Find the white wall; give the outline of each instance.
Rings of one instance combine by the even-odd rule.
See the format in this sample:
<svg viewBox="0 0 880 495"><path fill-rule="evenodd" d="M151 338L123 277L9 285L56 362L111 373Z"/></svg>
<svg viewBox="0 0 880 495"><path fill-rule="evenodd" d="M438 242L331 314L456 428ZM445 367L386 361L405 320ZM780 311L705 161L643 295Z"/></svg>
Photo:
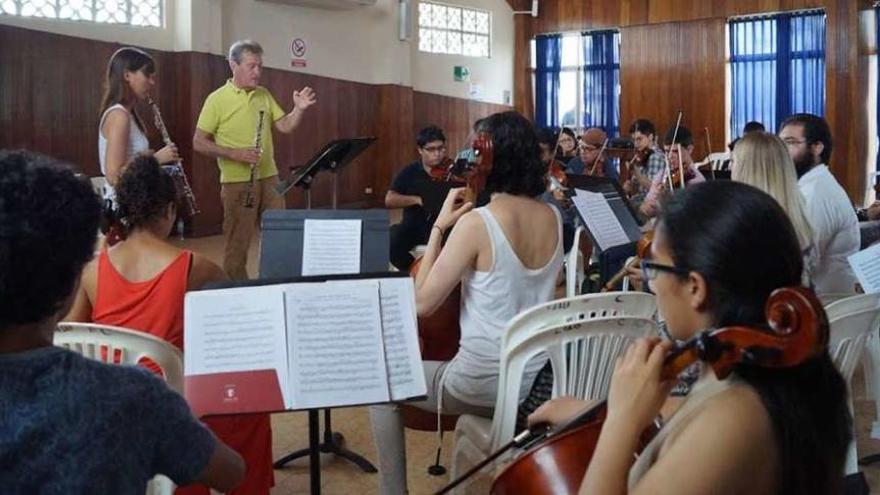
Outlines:
<svg viewBox="0 0 880 495"><path fill-rule="evenodd" d="M413 64L413 88L418 91L469 99L470 84L482 85L482 101L503 104L512 104L512 100L508 102L503 102L503 92L506 90L513 94L514 26L512 10L506 0L438 0L443 3L479 8L491 12L491 43L489 59L454 55L425 53L418 50L416 27L412 48ZM453 71L456 64L469 68L470 82L454 82Z"/></svg>
<svg viewBox="0 0 880 495"><path fill-rule="evenodd" d="M259 42L264 48L264 66L290 70L346 80L376 84L392 83L410 85L408 57L409 43L397 41L398 0L378 0L376 5L348 10L328 10L251 0L237 0L224 2L223 21L223 40L225 47L237 39L250 38ZM290 42L295 38L302 38L308 47L305 56L307 64L305 68L291 68Z"/></svg>
<svg viewBox="0 0 880 495"><path fill-rule="evenodd" d="M394 84L411 87L417 91L462 98L469 98L469 82L453 82L453 66L464 65L470 70L471 83L481 85L483 89L482 101L503 103L503 92L513 90L513 63L514 29L512 14L506 0L442 0L447 3L483 8L492 12L491 59L422 53L418 51L416 20L418 0L410 0L412 36L409 41L399 41L399 0L378 0L374 6L339 11L319 9L253 0L166 0L166 25L161 28L143 28L93 23L0 15L0 23L67 35L167 51L194 51L224 55L230 43L238 39L251 38L261 43L265 51L264 64L270 67L371 84ZM307 42L306 67L291 68L290 42L298 36Z"/></svg>

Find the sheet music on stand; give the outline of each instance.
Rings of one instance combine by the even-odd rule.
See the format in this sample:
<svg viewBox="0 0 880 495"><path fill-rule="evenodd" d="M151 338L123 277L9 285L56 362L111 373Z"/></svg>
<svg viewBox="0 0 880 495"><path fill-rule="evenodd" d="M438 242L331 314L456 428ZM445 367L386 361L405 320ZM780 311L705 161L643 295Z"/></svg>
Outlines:
<svg viewBox="0 0 880 495"><path fill-rule="evenodd" d="M634 255L636 243L642 236L641 227L633 209L618 182L610 178L568 174L568 186L573 192L571 199L579 216L598 251L600 278L600 282L604 283L623 266L627 258Z"/></svg>
<svg viewBox="0 0 880 495"><path fill-rule="evenodd" d="M581 220L586 227L596 246L603 251L638 241L642 234L639 221L618 182L610 178L579 175L568 175L569 188L573 193L571 199Z"/></svg>

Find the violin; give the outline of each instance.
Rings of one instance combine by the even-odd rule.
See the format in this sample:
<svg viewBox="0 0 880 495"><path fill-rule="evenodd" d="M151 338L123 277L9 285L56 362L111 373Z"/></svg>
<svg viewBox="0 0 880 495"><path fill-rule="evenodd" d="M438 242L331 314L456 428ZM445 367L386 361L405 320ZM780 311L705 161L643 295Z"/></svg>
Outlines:
<svg viewBox="0 0 880 495"><path fill-rule="evenodd" d="M709 363L718 379L725 379L738 363L769 368L787 368L797 366L825 351L829 337L829 326L823 307L811 290L801 287L775 289L768 299L764 310L770 330L741 326L734 326L704 331L666 355L661 375L664 380L674 379L682 371L697 360ZM507 450L528 443L538 443L506 467L494 480L490 494L497 495L526 493L535 494L569 494L577 492L594 452L607 410L604 400L577 416L571 421L552 430L523 433L438 493L443 493L456 486Z"/></svg>
<svg viewBox="0 0 880 495"><path fill-rule="evenodd" d="M418 328L419 340L423 360L450 361L458 351L460 336L460 316L461 294L459 284L432 315L418 318ZM485 186L486 179L492 168L493 155L493 143L488 133L480 132L472 144L476 161L468 164L463 173L466 184L465 201L475 202L476 198ZM436 415L403 404L402 408L404 425L410 428L426 431L437 431ZM446 431L454 429L457 416L444 414L441 418L442 430ZM410 276L416 278L423 258L418 257L410 267Z"/></svg>
<svg viewBox="0 0 880 495"><path fill-rule="evenodd" d="M602 287L601 292L605 292L613 290L616 286L627 273L628 269L637 266L641 260L650 258L651 247L654 237L654 231L651 230L644 233L642 237L636 242L636 257L628 263L627 263Z"/></svg>
<svg viewBox="0 0 880 495"><path fill-rule="evenodd" d="M432 180L436 182L459 182L463 183L466 181L456 173L456 162L447 156L439 164L429 167L429 175Z"/></svg>
<svg viewBox="0 0 880 495"><path fill-rule="evenodd" d="M551 190L562 189L567 188L568 184L568 179L566 173L566 165L560 161L553 159L551 159L548 165L548 178L550 182Z"/></svg>

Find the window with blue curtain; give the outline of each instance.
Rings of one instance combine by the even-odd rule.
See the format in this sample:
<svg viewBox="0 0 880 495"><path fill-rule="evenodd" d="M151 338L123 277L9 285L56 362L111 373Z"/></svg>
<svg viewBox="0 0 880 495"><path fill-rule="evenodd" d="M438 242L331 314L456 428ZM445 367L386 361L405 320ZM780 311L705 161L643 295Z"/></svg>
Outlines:
<svg viewBox="0 0 880 495"><path fill-rule="evenodd" d="M619 31L595 31L583 33L583 111L581 124L584 128L595 127L601 128L610 136L615 136L619 134L620 111L619 107L620 85L620 44Z"/></svg>
<svg viewBox="0 0 880 495"><path fill-rule="evenodd" d="M744 125L750 121L762 122L770 131L777 130L784 119L793 114L803 112L824 116L825 104L825 80L826 18L824 11L808 11L783 13L765 16L734 19L729 22L729 31L732 96L730 123L732 136L739 136Z"/></svg>
<svg viewBox="0 0 880 495"><path fill-rule="evenodd" d="M559 95L562 49L562 36L558 34L535 37L535 67L534 71L535 97L535 124L540 127L555 127L559 119Z"/></svg>

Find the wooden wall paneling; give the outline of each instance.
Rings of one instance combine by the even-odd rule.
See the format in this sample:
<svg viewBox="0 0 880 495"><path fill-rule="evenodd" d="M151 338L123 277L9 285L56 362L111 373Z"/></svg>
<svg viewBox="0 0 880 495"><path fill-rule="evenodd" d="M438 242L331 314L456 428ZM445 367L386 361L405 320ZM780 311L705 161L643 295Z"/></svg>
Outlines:
<svg viewBox="0 0 880 495"><path fill-rule="evenodd" d="M694 133L696 159L702 159L706 154L704 127L708 126L714 147L717 152L724 142L724 91L723 20L715 19L683 24L674 23L629 27L621 29L621 129L625 132L635 118L647 118L654 122L661 136L674 124L679 109L684 112L682 123Z"/></svg>
<svg viewBox="0 0 880 495"><path fill-rule="evenodd" d="M98 114L104 75L109 57L121 45L0 25L0 148L30 148L70 161L90 175L100 174L97 153ZM285 110L292 109L292 91L307 85L315 87L320 102L309 111L302 126L289 136L275 134L276 161L282 176L287 176L289 165L303 165L326 141L340 137L377 136L379 141L339 176L339 206L380 206L394 173L415 158L414 90L400 86L356 83L274 69L265 69L263 81ZM205 98L229 79L228 64L222 56L192 52L173 53L150 50L158 65L156 99L172 139L177 144L192 187L202 212L188 222L188 232L193 235L220 234L223 213L220 201L219 173L215 159L193 152L192 137ZM455 149L463 145L474 119L509 108L436 95L420 94L423 119L443 124ZM331 205L332 179L327 173L317 179L312 197L315 208ZM138 105L136 110L142 118L154 149L163 146L148 105ZM292 191L287 198L288 207L304 208L305 202L302 192Z"/></svg>
<svg viewBox="0 0 880 495"><path fill-rule="evenodd" d="M379 86L376 131L378 149L377 164L374 176L374 192L376 204L384 204L384 197L395 174L407 164L411 162L416 154L414 147L414 136L412 132L414 115L414 101L412 89L390 84Z"/></svg>
<svg viewBox="0 0 880 495"><path fill-rule="evenodd" d="M183 156L192 188L199 202L201 213L192 219L190 227L192 234L197 236L219 234L222 229L223 212L220 198L219 171L215 159L192 151L191 144L197 121L205 99L209 94L222 85L229 76L228 64L221 58L207 53L175 53L175 57L186 69L181 72L181 76L190 78L177 81L175 86L188 85L188 91L181 93L182 102L180 106L174 109L173 116L168 119L173 119L180 130L178 141L188 141L189 154Z"/></svg>
<svg viewBox="0 0 880 495"><path fill-rule="evenodd" d="M528 69L529 39L539 33L593 29L603 27L619 27L622 33L621 102L622 128L635 116L647 116L662 128L674 116L676 103L657 102L657 94L670 94L678 90L688 97L672 96L685 110L685 120L697 138L697 156L701 157L704 140L701 128L709 126L714 150L720 150L727 124L724 120L724 82L726 55L724 44L724 25L729 17L734 16L812 8L825 8L827 15L826 96L826 115L836 140L831 169L854 200L860 201L865 189L865 171L868 159L866 142L874 137L866 135L866 60L859 61L859 13L871 9L870 0L542 0L538 19L522 16L523 27L516 25L514 90L516 107L527 116L532 114L531 80ZM668 46L677 46L684 57L671 58L661 52ZM671 41L676 26L681 28L679 42ZM862 27L862 36L874 36ZM668 71L680 73L684 80ZM708 44L703 49L695 45Z"/></svg>

